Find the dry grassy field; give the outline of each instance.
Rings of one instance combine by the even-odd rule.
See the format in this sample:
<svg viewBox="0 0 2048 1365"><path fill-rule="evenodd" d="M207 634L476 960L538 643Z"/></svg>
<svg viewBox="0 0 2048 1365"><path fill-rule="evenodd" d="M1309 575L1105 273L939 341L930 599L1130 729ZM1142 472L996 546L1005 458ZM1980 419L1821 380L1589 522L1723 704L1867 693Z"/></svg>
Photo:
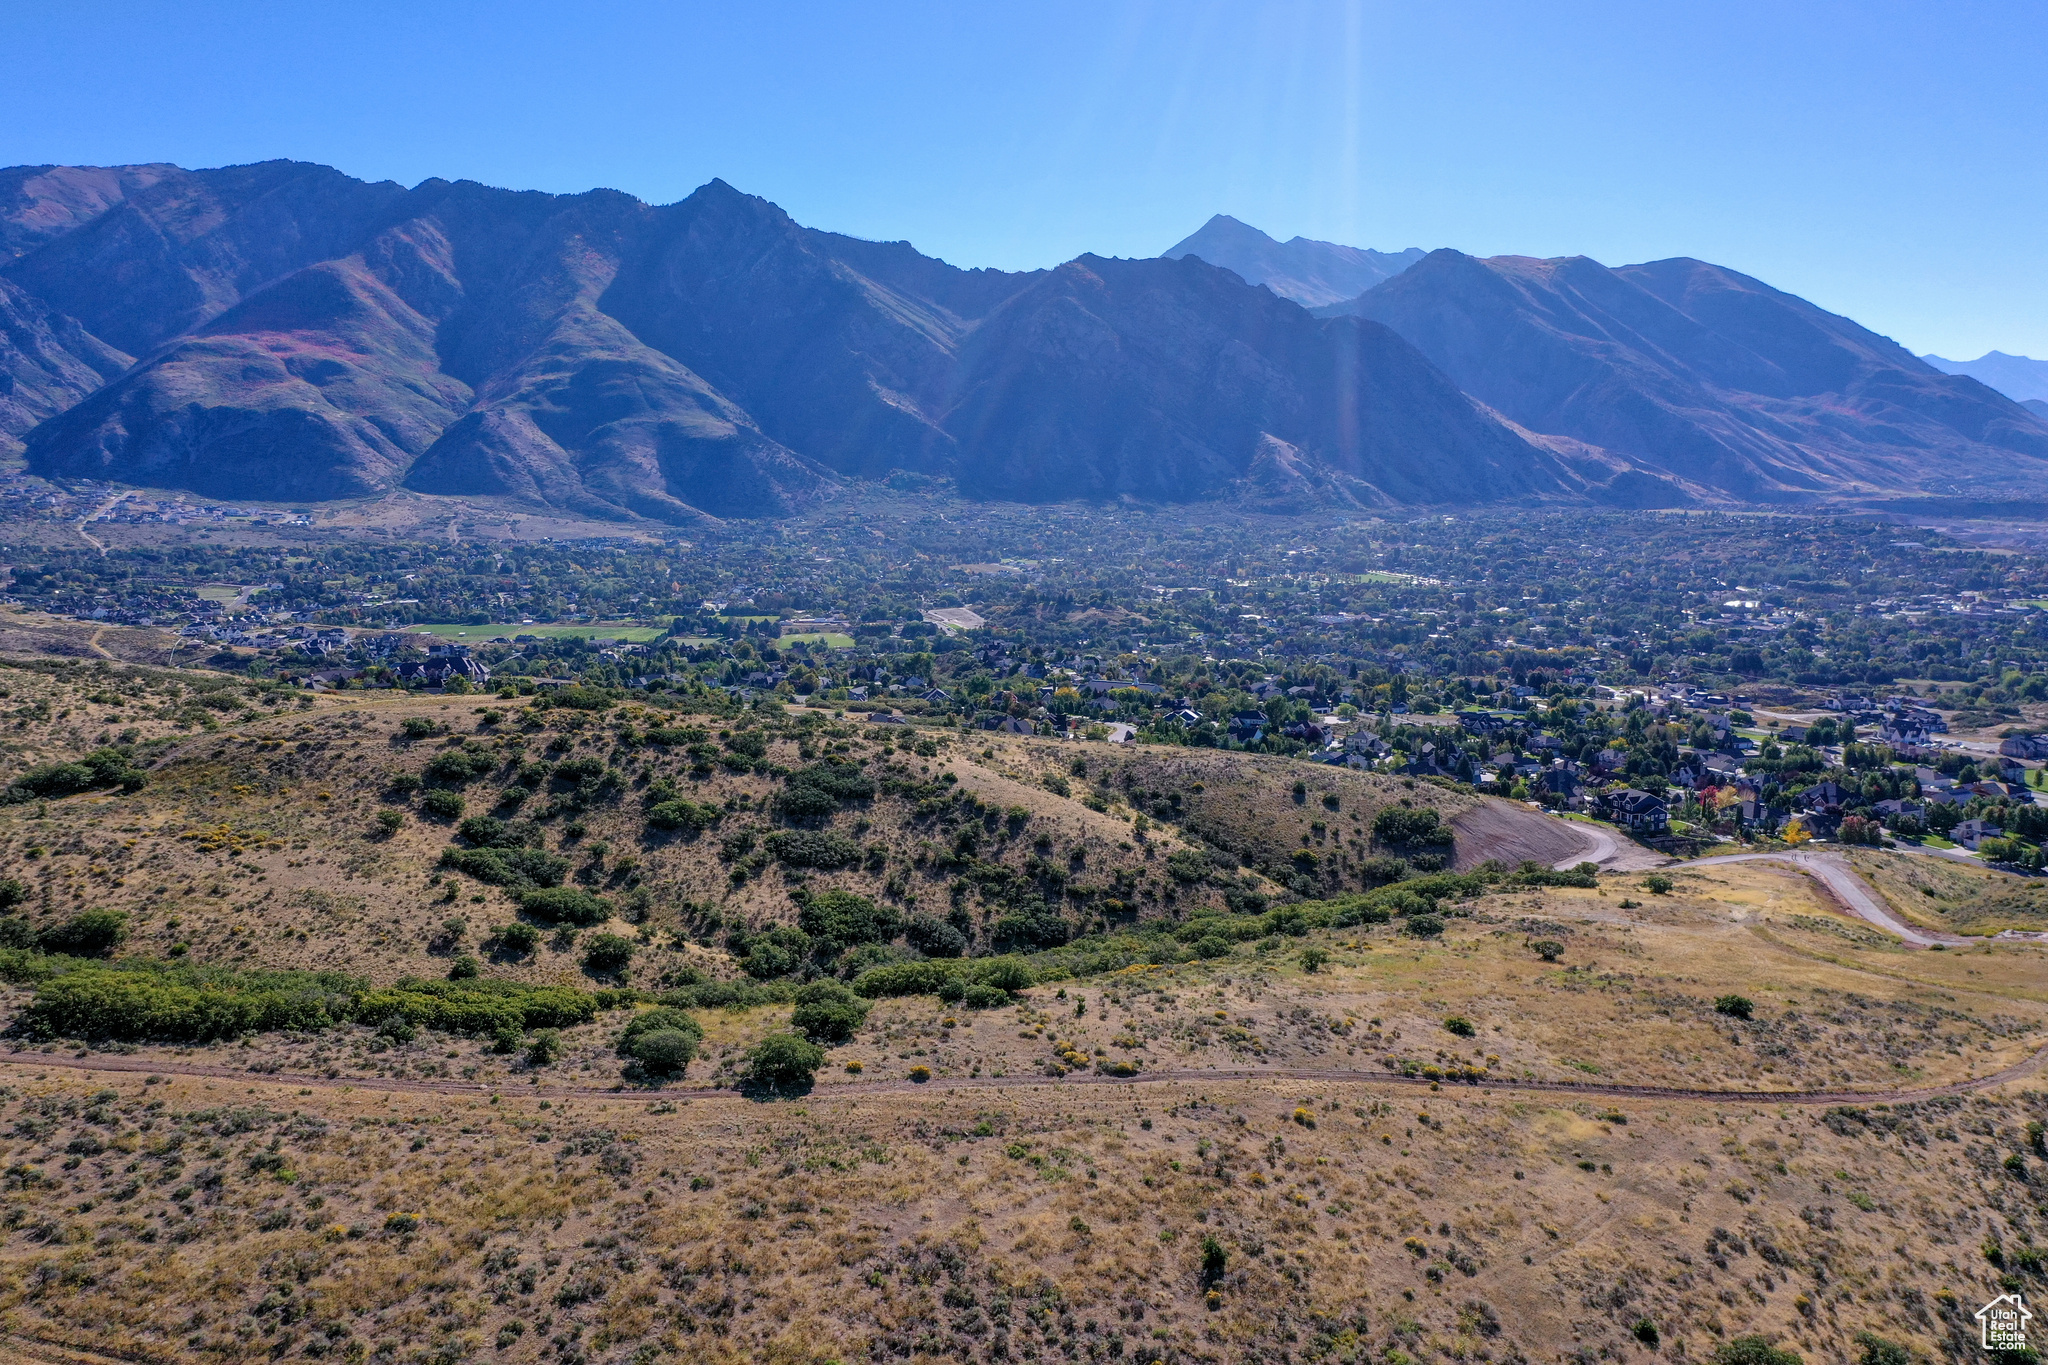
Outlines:
<svg viewBox="0 0 2048 1365"><path fill-rule="evenodd" d="M2032 1061L2048 1042L2048 945L2009 941L1917 952L1845 915L1795 867L1763 862L1672 869L1665 892L1626 872L1582 886L1501 884L1444 902L1440 936L1373 922L1248 938L1221 951L1070 975L1044 954L1040 982L992 1008L918 995L877 999L808 1085L772 1093L740 1083L745 1050L791 1023L788 1004L695 1009L703 1046L683 1074L654 1081L625 1066L618 1038L644 1004L617 996L543 1057L484 1038L343 1024L186 1046L8 1038L0 1078L0 1357L139 1361L1021 1361L1704 1361L1753 1334L1817 1363L1880 1359L1867 1333L1928 1360L1978 1359L1970 1313L2004 1287L2041 1287L2048 1100ZM440 865L461 818L430 813L425 791L458 791L465 811L533 822L575 886L606 897L634 950L631 983L737 976L728 931L792 920L792 892L835 888L992 927L991 869L1062 868L1077 929L1102 932L1280 900L1304 867L1334 890L1368 870L1376 811L1403 800L1457 821L1480 808L1450 790L1272 760L783 718L745 772L723 758L748 722L619 705L597 713L477 698L309 698L102 663L0 669L14 716L12 771L122 738L151 765L143 786L0 806L0 870L28 892L14 912L45 928L89 907L129 912L127 952L225 967L338 968L384 984L477 953L484 980L594 985L569 934L520 955L486 952L485 932L518 916L512 892ZM776 829L788 771L839 760L877 778L877 792L816 822L860 848L851 865L809 869L731 852L730 835ZM1901 912L1954 929L2035 894L2003 874L1876 854L1856 866ZM587 800L550 777L500 806L531 764L579 761L618 785ZM648 798L668 793L721 814L700 833L650 828ZM408 789L448 753L478 774ZM29 1004L33 981L0 993L7 1020Z"/></svg>

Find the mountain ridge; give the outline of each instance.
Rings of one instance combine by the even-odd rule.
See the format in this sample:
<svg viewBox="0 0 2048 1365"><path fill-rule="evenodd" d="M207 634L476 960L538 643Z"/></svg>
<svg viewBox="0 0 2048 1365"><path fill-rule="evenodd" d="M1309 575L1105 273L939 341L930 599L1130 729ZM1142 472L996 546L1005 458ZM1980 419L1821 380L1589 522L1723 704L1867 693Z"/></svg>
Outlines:
<svg viewBox="0 0 2048 1365"><path fill-rule="evenodd" d="M1403 335L1466 391L1527 429L1587 442L1640 467L1757 503L1791 502L1912 485L1937 490L2037 487L2048 474L2048 428L2027 410L1968 378L1945 376L1887 338L1735 271L1684 257L1611 269L1589 258L1473 257L1446 248L1346 304L1313 310L1320 315L1374 317Z"/></svg>
<svg viewBox="0 0 2048 1365"><path fill-rule="evenodd" d="M1193 252L1135 261L1086 255L1048 271L963 270L913 248L813 229L719 179L658 207L611 189L562 196L461 181L365 182L313 163L280 161L233 167L16 167L0 171L0 440L19 443L33 472L243 497L312 500L379 496L400 488L665 522L791 515L852 480L914 473L986 499L1131 498L1305 508L1570 499L1643 506L2035 489L2048 465L2048 423L1970 379L1948 377L1866 330L1732 271L1684 259L1609 270L1595 262L1431 253L1344 303L1312 310ZM1378 270L1407 258L1334 247Z"/></svg>
<svg viewBox="0 0 2048 1365"><path fill-rule="evenodd" d="M1161 255L1173 259L1193 255L1234 272L1251 285L1264 285L1277 294L1309 308L1348 300L1403 271L1428 254L1419 248L1387 253L1296 236L1283 243L1229 215L1219 214Z"/></svg>
<svg viewBox="0 0 2048 1365"><path fill-rule="evenodd" d="M2048 400L2048 361L1991 350L1973 361L1957 361L1930 354L1919 356L1921 360L1944 373L1971 377L2024 405L2028 400Z"/></svg>

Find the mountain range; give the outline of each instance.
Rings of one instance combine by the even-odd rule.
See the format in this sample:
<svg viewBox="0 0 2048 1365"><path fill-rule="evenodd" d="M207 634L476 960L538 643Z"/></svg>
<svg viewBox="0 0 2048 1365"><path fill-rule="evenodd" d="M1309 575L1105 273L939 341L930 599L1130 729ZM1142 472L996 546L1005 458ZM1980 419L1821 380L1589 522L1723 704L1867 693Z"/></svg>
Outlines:
<svg viewBox="0 0 2048 1365"><path fill-rule="evenodd" d="M1232 217L1218 213L1200 229L1163 253L1168 258L1196 257L1230 270L1250 284L1264 285L1282 297L1311 308L1350 300L1408 268L1428 254L1418 247L1391 254L1296 236L1284 243Z"/></svg>
<svg viewBox="0 0 2048 1365"><path fill-rule="evenodd" d="M1082 257L1047 271L962 270L911 248L815 230L718 180L665 207L607 189L560 196L459 182L365 183L323 166L281 161L206 170L37 166L0 171L0 438L18 441L35 473L298 502L374 496L393 490L508 498L608 519L782 516L857 480L915 472L982 499L1234 499L1263 509L1581 499L1633 505L1802 501L1879 491L2036 491L2048 469L2048 423L1970 378L1947 376L1879 336L1745 277L1691 260L1608 269L1590 261L1373 253L1297 239L1285 244L1222 217L1160 259ZM1339 292L1312 310L1285 291Z"/></svg>
<svg viewBox="0 0 2048 1365"><path fill-rule="evenodd" d="M2048 402L2048 361L2007 354L1994 350L1972 361L1955 361L1929 354L1920 358L1945 374L1967 375L2024 404Z"/></svg>

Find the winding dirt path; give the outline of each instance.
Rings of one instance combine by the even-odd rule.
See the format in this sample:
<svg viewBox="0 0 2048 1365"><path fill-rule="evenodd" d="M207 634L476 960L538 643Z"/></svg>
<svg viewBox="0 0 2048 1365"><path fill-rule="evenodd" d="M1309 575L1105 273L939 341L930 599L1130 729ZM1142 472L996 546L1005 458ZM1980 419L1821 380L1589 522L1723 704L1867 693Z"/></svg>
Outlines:
<svg viewBox="0 0 2048 1365"><path fill-rule="evenodd" d="M1274 1080L1438 1090L1444 1087L1599 1098L1814 1106L1865 1103L1902 1103L1959 1095L2020 1080L2039 1073L2048 1062L2048 1046L1991 1075L1926 1087L1803 1091L1727 1090L1503 1079L1433 1082L1426 1078L1332 1068L1160 1069L1125 1078L1089 1074L1055 1078L1039 1075L936 1078L922 1083L903 1079L837 1082L805 1092L811 1099L920 1091L994 1090L1030 1087L1118 1086ZM458 1096L510 1095L555 1100L566 1098L610 1099L659 1098L673 1102L752 1099L750 1094L728 1087L701 1085L683 1088L541 1086L389 1078L336 1078L242 1071L227 1067L180 1064L121 1056L85 1057L16 1053L0 1057L0 1067L73 1070L89 1073L137 1074L223 1080L247 1085Z"/></svg>
<svg viewBox="0 0 2048 1365"><path fill-rule="evenodd" d="M1788 863L1815 877L1837 900L1860 919L1895 935L1912 947L1965 946L1992 941L1986 937L1974 938L1913 926L1894 913L1878 892L1861 878L1842 856L1828 853L1770 852L1704 858L1680 865L1685 868L1768 860ZM2008 930L1994 937L1998 939L2021 941L2048 941L2048 933Z"/></svg>

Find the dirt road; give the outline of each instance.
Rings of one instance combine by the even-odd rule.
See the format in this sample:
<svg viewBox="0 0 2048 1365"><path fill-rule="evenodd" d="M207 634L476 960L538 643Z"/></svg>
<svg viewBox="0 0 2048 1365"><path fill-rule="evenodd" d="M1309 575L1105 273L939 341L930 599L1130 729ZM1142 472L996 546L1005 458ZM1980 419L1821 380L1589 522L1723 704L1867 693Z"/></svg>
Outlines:
<svg viewBox="0 0 2048 1365"><path fill-rule="evenodd" d="M1815 877L1837 900L1858 917L1915 947L1966 946L1986 942L1985 937L1973 938L1914 926L1895 914L1880 895L1838 855L1823 853L1784 852L1731 855L1699 859L1683 865L1688 869L1720 864L1770 860L1788 863ZM2010 940L2048 941L2048 934L2008 931L1995 937Z"/></svg>
<svg viewBox="0 0 2048 1365"><path fill-rule="evenodd" d="M1155 1069L1126 1078L1083 1073L1056 1078L1043 1075L942 1077L919 1083L904 1079L831 1082L805 1092L812 1098L910 1091L995 1090L1037 1086L1188 1084L1273 1080L1437 1090L1445 1086L1505 1092L1544 1093L1594 1098L1701 1101L1748 1104L1828 1105L1911 1102L1966 1093L2034 1076L2048 1061L2048 1047L1997 1073L1936 1086L1887 1090L1744 1091L1502 1079L1445 1081L1352 1069L1281 1067L1214 1069ZM61 1069L96 1074L138 1074L222 1080L250 1086L464 1096L504 1095L553 1100L568 1098L658 1098L669 1101L758 1099L755 1095L718 1085L584 1087L289 1075L121 1056L58 1056L50 1054L18 1053L0 1056L0 1067L29 1071Z"/></svg>

